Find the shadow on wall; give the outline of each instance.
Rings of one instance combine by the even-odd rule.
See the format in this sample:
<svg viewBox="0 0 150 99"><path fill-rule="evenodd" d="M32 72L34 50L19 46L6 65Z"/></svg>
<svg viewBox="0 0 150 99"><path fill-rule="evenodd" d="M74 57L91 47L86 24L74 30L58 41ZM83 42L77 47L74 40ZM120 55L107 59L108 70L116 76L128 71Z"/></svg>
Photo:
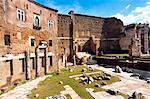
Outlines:
<svg viewBox="0 0 150 99"><path fill-rule="evenodd" d="M92 55L96 55L96 44L94 42L92 37L90 37L88 41L83 45L83 47L82 51L85 52L86 52Z"/></svg>
<svg viewBox="0 0 150 99"><path fill-rule="evenodd" d="M114 18L106 18L108 19L104 19L104 22L102 30L102 34L100 38L101 39L100 44L101 44L101 48L100 50L104 52L102 53L121 53L121 47L120 49L119 39L123 33L122 31L123 29L123 22L121 20Z"/></svg>

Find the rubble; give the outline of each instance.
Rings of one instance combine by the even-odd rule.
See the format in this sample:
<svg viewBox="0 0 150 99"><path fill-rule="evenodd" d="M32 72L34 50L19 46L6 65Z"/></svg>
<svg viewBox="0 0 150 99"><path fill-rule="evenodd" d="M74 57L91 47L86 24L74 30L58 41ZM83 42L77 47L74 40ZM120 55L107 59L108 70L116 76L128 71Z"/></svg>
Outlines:
<svg viewBox="0 0 150 99"><path fill-rule="evenodd" d="M118 92L119 91L109 90L107 92L112 95L116 95Z"/></svg>
<svg viewBox="0 0 150 99"><path fill-rule="evenodd" d="M95 87L101 87L101 85L97 83L96 82Z"/></svg>
<svg viewBox="0 0 150 99"><path fill-rule="evenodd" d="M101 85L107 85L107 83L103 81L102 81Z"/></svg>
<svg viewBox="0 0 150 99"><path fill-rule="evenodd" d="M88 69L84 68L83 67L82 72L86 72L87 70Z"/></svg>
<svg viewBox="0 0 150 99"><path fill-rule="evenodd" d="M142 99L143 95L142 97L142 93L140 93L134 92L131 97L128 98L131 99Z"/></svg>
<svg viewBox="0 0 150 99"><path fill-rule="evenodd" d="M115 72L117 73L121 73L122 71L122 69L117 65L115 68Z"/></svg>
<svg viewBox="0 0 150 99"><path fill-rule="evenodd" d="M61 82L60 80L59 84L63 84L62 80Z"/></svg>
<svg viewBox="0 0 150 99"><path fill-rule="evenodd" d="M0 89L2 93L5 93L9 91L9 88L7 87L3 87Z"/></svg>
<svg viewBox="0 0 150 99"><path fill-rule="evenodd" d="M150 80L147 80L147 83L150 84Z"/></svg>
<svg viewBox="0 0 150 99"><path fill-rule="evenodd" d="M73 72L73 69L69 68L69 72Z"/></svg>
<svg viewBox="0 0 150 99"><path fill-rule="evenodd" d="M39 96L39 94L36 94L35 97L38 98Z"/></svg>

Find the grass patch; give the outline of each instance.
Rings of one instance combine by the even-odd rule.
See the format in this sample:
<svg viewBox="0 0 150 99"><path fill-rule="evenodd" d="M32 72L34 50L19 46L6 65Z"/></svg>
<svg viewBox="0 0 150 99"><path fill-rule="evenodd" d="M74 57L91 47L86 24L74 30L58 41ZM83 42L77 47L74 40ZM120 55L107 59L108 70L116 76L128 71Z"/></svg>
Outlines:
<svg viewBox="0 0 150 99"><path fill-rule="evenodd" d="M69 75L67 76L79 75L77 74L82 74L82 70L83 68L87 68L86 74L87 73L91 73L91 71L86 67L81 65L82 66L76 66L75 68L71 66L67 68L73 69L73 72L69 72L68 69L63 69L62 71L66 73L67 74ZM92 72L96 72L101 71L96 69L93 71Z"/></svg>
<svg viewBox="0 0 150 99"><path fill-rule="evenodd" d="M68 94L64 96L68 97L66 98L68 99L72 99L70 95Z"/></svg>
<svg viewBox="0 0 150 99"><path fill-rule="evenodd" d="M86 84L80 83L80 80L76 80L69 78L69 76L81 74L83 72L81 72L83 68L87 68L84 66L76 66L73 71L74 72L69 72L68 69L62 69L60 74L58 75L55 73L51 73L52 77L50 77L43 81L39 84L37 89L32 90L32 94L30 95L29 96L30 99L34 99L36 98L34 96L37 94L39 94L39 97L35 99L38 99L43 99L47 97L48 96L52 96L57 95L61 92L59 91L64 91L64 90L63 86L66 85L70 85L75 91L82 99L93 99L93 97L84 89L89 88L94 88L95 91L107 91L104 89L100 88L96 88L95 85L97 83L101 83L101 81L94 82L90 84L84 85ZM112 77L112 79L110 80L106 80L104 81L108 83L106 84L110 84L114 82L120 81L121 80L117 77ZM63 83L64 84L59 84L59 81L62 81ZM91 71L87 69L87 73L90 73ZM96 72L100 70L95 70L91 72ZM69 68L73 68L74 67L67 67ZM69 97L68 94L67 96Z"/></svg>
<svg viewBox="0 0 150 99"><path fill-rule="evenodd" d="M116 56L130 56L127 54L105 54L102 56L113 56L111 57Z"/></svg>

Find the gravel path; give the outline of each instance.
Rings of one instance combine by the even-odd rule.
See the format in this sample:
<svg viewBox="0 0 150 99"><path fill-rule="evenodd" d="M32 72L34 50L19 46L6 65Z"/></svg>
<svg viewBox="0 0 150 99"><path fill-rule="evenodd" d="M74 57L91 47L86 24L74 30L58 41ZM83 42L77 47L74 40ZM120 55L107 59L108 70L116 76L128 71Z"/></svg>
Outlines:
<svg viewBox="0 0 150 99"><path fill-rule="evenodd" d="M93 89L87 88L86 87L86 91L89 92L92 97L94 97L94 99L125 99L123 97L119 95L115 96L111 95L108 93L103 91L101 92L93 92Z"/></svg>
<svg viewBox="0 0 150 99"><path fill-rule="evenodd" d="M150 99L150 84L147 84L146 81L138 79L131 77L129 76L133 74L132 73L128 73L124 72L120 73L116 73L112 72L115 70L111 68L107 68L95 66L95 68L103 71L112 75L119 77L121 80L120 82L117 82L110 85L107 85L101 88L107 89L111 89L122 92L123 93L127 93L125 94L131 95L134 91L135 93L135 91L143 94L145 98L146 99Z"/></svg>
<svg viewBox="0 0 150 99"><path fill-rule="evenodd" d="M46 78L52 76L50 75L46 76L40 77L36 79L26 83L22 85L18 86L14 89L6 93L5 93L0 96L0 99L28 99L27 96L29 93L30 95L31 90L35 88L37 88L37 86L39 83L40 82L46 79Z"/></svg>

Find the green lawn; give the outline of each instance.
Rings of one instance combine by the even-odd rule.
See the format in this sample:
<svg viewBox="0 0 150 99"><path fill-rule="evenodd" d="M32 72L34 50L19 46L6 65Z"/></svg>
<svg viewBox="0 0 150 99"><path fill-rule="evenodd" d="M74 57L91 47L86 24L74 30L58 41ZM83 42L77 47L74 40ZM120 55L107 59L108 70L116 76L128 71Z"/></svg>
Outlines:
<svg viewBox="0 0 150 99"><path fill-rule="evenodd" d="M44 81L42 81L39 85L37 89L32 90L32 94L30 95L29 96L30 99L35 99L35 98L35 94L39 94L39 97L37 98L36 99L43 99L48 96L60 94L58 93L61 93L59 92L64 90L63 86L66 85L70 85L75 91L82 99L93 99L88 92L86 92L85 88L94 88L96 92L97 91L107 91L101 88L97 88L95 87L95 83L101 83L101 81L95 82L94 82L91 84L86 85L82 83L80 83L80 80L76 80L69 78L70 75L74 75L81 74L82 68L86 68L83 66L77 66L74 70L73 72L69 72L68 69L62 69L60 74L58 75L55 74L57 73L53 73L50 75L54 75L52 77L48 78ZM112 79L104 82L107 82L108 84L112 84L111 83L119 81L120 79L116 77L112 77ZM63 85L59 84L59 81L63 81ZM69 98L70 99L70 96L69 95L65 95ZM87 72L90 73L89 69ZM100 70L96 70L94 72L98 71ZM74 68L72 67L71 67L69 68ZM122 95L123 97L123 94Z"/></svg>

